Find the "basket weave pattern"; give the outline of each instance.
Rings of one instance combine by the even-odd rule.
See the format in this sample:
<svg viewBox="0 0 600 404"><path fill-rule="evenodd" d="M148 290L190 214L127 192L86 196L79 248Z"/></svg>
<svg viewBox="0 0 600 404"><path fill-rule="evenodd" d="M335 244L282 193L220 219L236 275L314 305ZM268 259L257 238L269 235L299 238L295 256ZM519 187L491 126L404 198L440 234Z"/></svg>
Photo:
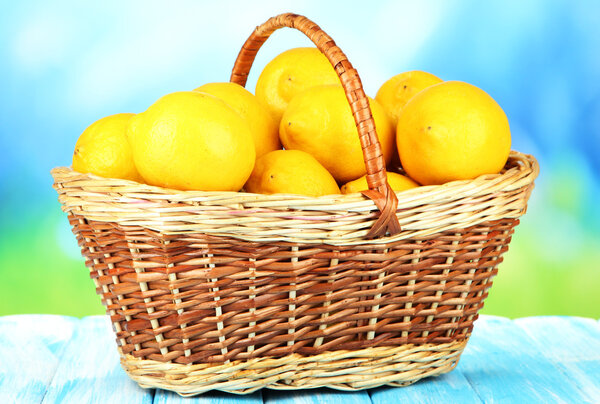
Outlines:
<svg viewBox="0 0 600 404"><path fill-rule="evenodd" d="M533 157L513 151L502 173L442 185L420 187L395 194L386 182L385 167L371 114L357 74L334 42L317 25L303 17L285 13L256 28L241 51L232 74L232 81L244 84L256 52L274 30L285 25L303 31L329 59L340 76L358 127L365 158L369 190L360 194L311 197L292 195L261 195L238 192L177 191L118 179L102 178L61 167L51 170L62 207L67 214L99 294L112 322L124 370L143 387L161 387L189 396L213 389L245 394L263 387L280 389L326 387L348 390L369 388L385 384L398 386L450 371L458 362L520 216L524 214L539 166Z"/></svg>
<svg viewBox="0 0 600 404"><path fill-rule="evenodd" d="M295 245L291 243L257 243L204 235L167 236L139 227L87 221L72 214L71 221L103 300L118 331L117 338L123 352L141 358L179 363L218 363L261 356L280 357L294 353L313 355L333 350L355 350L369 347L451 342L468 338L475 317L508 244L516 220L512 219L440 233L423 240L405 240L385 245L362 245L342 250L328 245Z"/></svg>

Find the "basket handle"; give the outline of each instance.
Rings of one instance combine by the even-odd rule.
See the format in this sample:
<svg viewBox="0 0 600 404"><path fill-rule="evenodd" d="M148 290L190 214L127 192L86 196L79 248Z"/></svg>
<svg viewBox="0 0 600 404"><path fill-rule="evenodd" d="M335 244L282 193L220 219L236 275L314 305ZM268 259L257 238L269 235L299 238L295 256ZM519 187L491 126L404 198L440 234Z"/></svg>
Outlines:
<svg viewBox="0 0 600 404"><path fill-rule="evenodd" d="M249 72L258 51L262 45L275 30L284 27L295 28L305 34L327 58L334 68L339 77L352 111L358 131L367 173L366 177L369 190L362 192L365 196L373 200L380 211L380 215L368 233L366 237L374 237L387 234L393 235L400 232L400 226L395 213L398 201L394 192L388 184L384 159L381 150L368 100L357 72L351 65L346 56L330 37L316 24L304 16L287 13L271 18L254 30L241 49L235 62L230 79L231 82L245 86Z"/></svg>

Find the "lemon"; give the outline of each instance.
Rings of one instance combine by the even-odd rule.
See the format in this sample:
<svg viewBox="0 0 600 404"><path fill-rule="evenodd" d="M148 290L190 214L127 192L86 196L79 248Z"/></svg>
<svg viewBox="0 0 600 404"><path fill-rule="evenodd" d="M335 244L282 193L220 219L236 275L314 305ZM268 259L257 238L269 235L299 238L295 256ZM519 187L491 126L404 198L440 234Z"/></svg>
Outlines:
<svg viewBox="0 0 600 404"><path fill-rule="evenodd" d="M225 191L238 191L243 185L252 171L255 159L255 149L248 124L232 109L219 99L213 96L198 92L191 91L173 93L163 96L144 112L137 115L131 120L128 131L132 146L135 163L140 173L147 183L159 186L184 190Z"/></svg>
<svg viewBox="0 0 600 404"><path fill-rule="evenodd" d="M271 151L281 149L281 145L279 139L278 126L266 108L257 100L255 96L239 84L227 82L220 82L218 83L209 83L195 89L195 91L203 92L214 96L222 100L242 117L248 124L253 137L256 151L256 156L259 157Z"/></svg>
<svg viewBox="0 0 600 404"><path fill-rule="evenodd" d="M316 48L294 48L279 54L265 66L257 81L255 93L260 102L267 106L278 124L288 104L293 97L307 89L316 85L333 84L340 84L340 80L327 58Z"/></svg>
<svg viewBox="0 0 600 404"><path fill-rule="evenodd" d="M422 71L408 71L394 76L385 82L378 91L375 98L386 110L392 119L394 126L397 125L398 116L408 101L415 95L424 89L432 85L442 82L442 80L435 75Z"/></svg>
<svg viewBox="0 0 600 404"><path fill-rule="evenodd" d="M450 81L437 84L422 91L409 101L399 116L397 130L397 145L402 165L408 175L422 185L439 184L454 180L471 179L483 174L499 173L507 161L510 150L511 138L508 120L503 110L489 94L474 86L460 81Z"/></svg>
<svg viewBox="0 0 600 404"><path fill-rule="evenodd" d="M302 150L314 156L334 177L338 182L343 183L356 179L366 173L362 150L355 122L349 105L342 87L334 85L325 85L310 88L292 99L282 118L280 125L280 138L285 148L290 149ZM377 101L369 98L370 107L374 118L377 132L386 164L389 163L394 152L395 134L391 121L387 114Z"/></svg>
<svg viewBox="0 0 600 404"><path fill-rule="evenodd" d="M407 177L397 173L391 172L387 172L387 179L389 184L394 191L398 192L413 188L420 186L411 179ZM341 187L341 192L344 194L355 193L369 189L366 179L366 175L352 181L348 182Z"/></svg>
<svg viewBox="0 0 600 404"><path fill-rule="evenodd" d="M276 193L295 194L314 196L319 196L340 193L337 183L328 171L313 157L307 153L297 150L277 150L266 154L257 159L255 167L245 187L246 191L254 193L272 194Z"/></svg>
<svg viewBox="0 0 600 404"><path fill-rule="evenodd" d="M134 163L131 147L126 135L126 131L130 120L135 114L129 113L122 113L105 117L93 123L81 134L76 143L72 165L74 170L81 173L90 173L104 177L141 181L140 177Z"/></svg>

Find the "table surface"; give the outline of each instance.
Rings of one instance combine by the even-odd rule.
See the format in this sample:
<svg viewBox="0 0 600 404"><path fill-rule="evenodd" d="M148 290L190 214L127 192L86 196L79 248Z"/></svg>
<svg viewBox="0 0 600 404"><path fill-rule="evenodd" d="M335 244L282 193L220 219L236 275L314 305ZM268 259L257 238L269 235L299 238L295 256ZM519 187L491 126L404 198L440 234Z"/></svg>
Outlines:
<svg viewBox="0 0 600 404"><path fill-rule="evenodd" d="M476 403L507 402L530 403L600 403L600 321L592 319L573 317L533 317L510 320L502 317L482 316L475 324L474 332L456 369L442 376L423 380L411 386L400 388L385 387L350 393L327 389L303 390L293 392L264 389L249 395L241 396L219 392L211 392L191 398L183 398L171 392L139 388L121 369L111 327L106 316L92 316L81 319L51 315L15 315L0 317L0 403L263 403L324 403L367 404L408 402L413 403Z"/></svg>

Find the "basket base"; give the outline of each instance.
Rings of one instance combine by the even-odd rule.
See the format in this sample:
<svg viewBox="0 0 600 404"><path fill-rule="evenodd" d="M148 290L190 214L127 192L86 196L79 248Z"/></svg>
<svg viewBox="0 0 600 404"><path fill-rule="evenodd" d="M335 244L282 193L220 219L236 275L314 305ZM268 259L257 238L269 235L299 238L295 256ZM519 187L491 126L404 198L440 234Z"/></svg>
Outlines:
<svg viewBox="0 0 600 404"><path fill-rule="evenodd" d="M222 364L206 364L186 365L139 359L127 354L121 354L121 363L130 378L145 388L157 388L174 391L182 396L190 396L200 394L210 390L217 390L237 394L248 394L265 387L282 390L308 389L326 387L339 390L352 391L378 387L383 385L398 386L406 386L426 377L447 373L455 367L467 342L466 340L443 344L407 345L396 347L377 347L351 351L332 351L308 357L294 354L279 358L258 358L234 361Z"/></svg>

